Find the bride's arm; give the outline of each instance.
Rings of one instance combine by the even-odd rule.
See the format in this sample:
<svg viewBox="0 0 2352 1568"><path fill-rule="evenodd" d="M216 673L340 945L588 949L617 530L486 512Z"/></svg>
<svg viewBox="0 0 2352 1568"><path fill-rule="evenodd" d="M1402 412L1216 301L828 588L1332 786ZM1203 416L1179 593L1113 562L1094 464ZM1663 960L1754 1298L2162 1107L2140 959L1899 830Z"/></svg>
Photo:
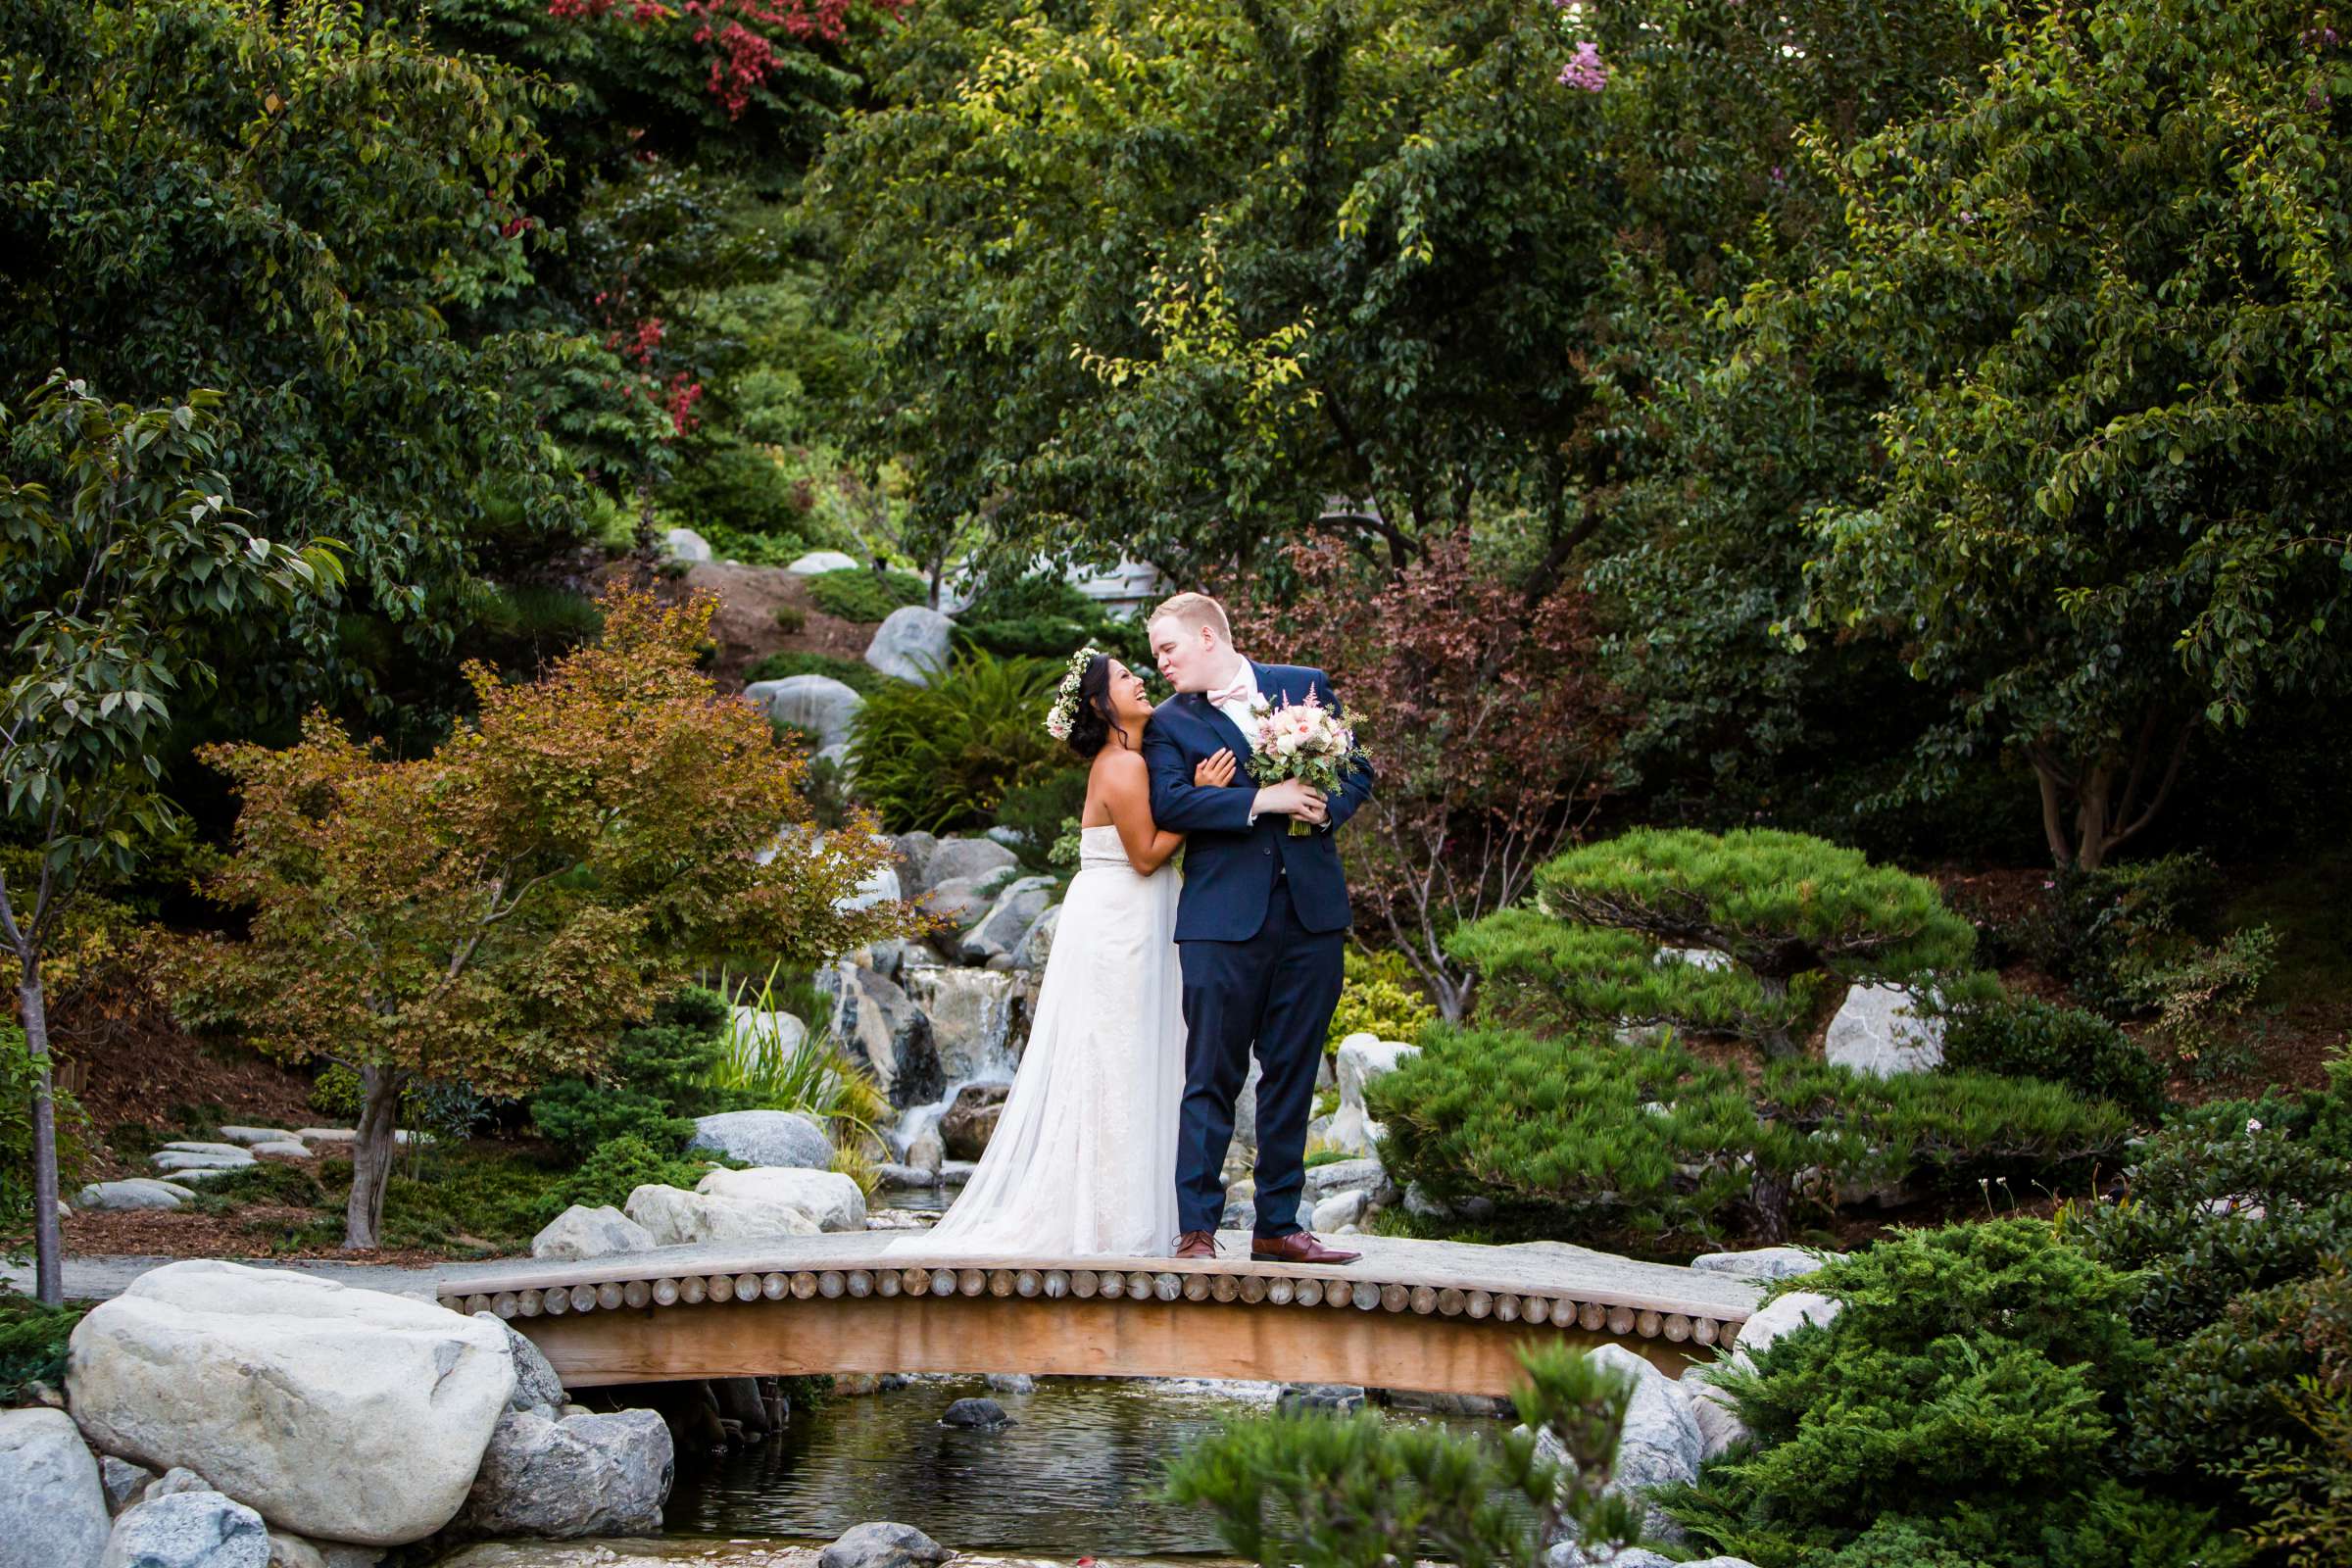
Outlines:
<svg viewBox="0 0 2352 1568"><path fill-rule="evenodd" d="M1159 830L1152 817L1148 770L1139 754L1122 751L1107 751L1102 755L1103 798L1131 864L1139 875L1151 875L1166 862L1185 840L1181 833Z"/></svg>

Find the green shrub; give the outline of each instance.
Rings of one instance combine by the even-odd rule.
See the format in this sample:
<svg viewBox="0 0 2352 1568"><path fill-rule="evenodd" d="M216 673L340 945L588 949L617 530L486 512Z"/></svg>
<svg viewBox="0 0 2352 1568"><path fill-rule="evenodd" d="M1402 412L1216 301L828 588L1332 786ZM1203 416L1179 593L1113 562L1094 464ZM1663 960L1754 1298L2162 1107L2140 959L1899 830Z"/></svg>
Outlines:
<svg viewBox="0 0 2352 1568"><path fill-rule="evenodd" d="M777 606L774 612L774 621L778 628L788 635L797 634L804 629L807 621L807 612L799 606L787 604Z"/></svg>
<svg viewBox="0 0 2352 1568"><path fill-rule="evenodd" d="M1538 1022L1530 1008L1560 1018L1670 1024L1737 1034L1757 1041L1768 1056L1792 1056L1810 990L1827 978L1909 983L1958 970L1969 958L1976 938L1969 923L1945 907L1934 883L1898 870L1872 865L1857 852L1804 835L1761 829L1727 833L1644 829L1571 850L1536 872L1534 909L1509 910L1457 931L1447 950L1475 968L1507 1011L1485 1016ZM1719 967L1660 958L1664 948L1711 950L1730 960Z"/></svg>
<svg viewBox="0 0 2352 1568"><path fill-rule="evenodd" d="M266 1160L247 1168L229 1171L197 1186L192 1207L202 1212L220 1214L255 1204L317 1207L325 1202L325 1190L312 1170L302 1166Z"/></svg>
<svg viewBox="0 0 2352 1568"><path fill-rule="evenodd" d="M1969 1074L1902 1075L1885 1080L1810 1061L1770 1062L1754 1083L1733 1068L1706 1064L1676 1044L1630 1046L1605 1038L1554 1039L1511 1031L1429 1029L1420 1052L1367 1089L1372 1110L1388 1129L1381 1155L1399 1180L1418 1182L1442 1199L1482 1195L1496 1201L1502 1220L1596 1243L1716 1242L1742 1230L1776 1242L1789 1234L1801 1212L1827 1216L1842 1200L1910 1178L1960 1188L1996 1179L2064 1181L2121 1147L2130 1125L2112 1105L2084 1101L2051 1085Z"/></svg>
<svg viewBox="0 0 2352 1568"><path fill-rule="evenodd" d="M340 1063L333 1063L324 1068L314 1082L306 1098L310 1107L337 1125L355 1125L363 1107L363 1086L357 1071Z"/></svg>
<svg viewBox="0 0 2352 1568"><path fill-rule="evenodd" d="M1347 1037L1359 1032L1372 1033L1384 1041L1416 1042L1422 1030L1437 1019L1438 1013L1422 993L1408 959L1395 950L1369 951L1350 946L1345 953L1345 985L1327 1035L1326 1052L1334 1052Z"/></svg>
<svg viewBox="0 0 2352 1568"><path fill-rule="evenodd" d="M1063 823L1082 815L1090 772L1084 767L1062 767L1034 782L1006 790L995 812L995 824L1018 832L1021 841L1015 848L1026 869L1043 872L1053 870L1052 852L1060 835Z"/></svg>
<svg viewBox="0 0 2352 1568"><path fill-rule="evenodd" d="M88 1309L88 1302L69 1302L57 1307L47 1307L32 1298L10 1291L0 1291L0 1408L11 1407L24 1400L29 1384L37 1382L62 1390L70 1337L75 1325Z"/></svg>
<svg viewBox="0 0 2352 1568"><path fill-rule="evenodd" d="M859 623L879 622L900 607L927 603L930 589L926 579L907 572L892 570L879 573L860 566L815 574L806 579L816 610L834 617Z"/></svg>
<svg viewBox="0 0 2352 1568"><path fill-rule="evenodd" d="M2186 1061L2197 1062L2218 1044L2251 1001L2275 959L2278 936L2268 925L2222 929L2224 879L2208 858L2192 852L2076 875L2063 881L2043 960L2085 1001L2112 1018L2153 1017L2152 1033Z"/></svg>
<svg viewBox="0 0 2352 1568"><path fill-rule="evenodd" d="M869 695L888 681L888 677L861 660L847 660L819 653L804 651L782 651L767 656L751 666L746 673L747 682L776 680L804 674L816 674L840 681L863 695Z"/></svg>
<svg viewBox="0 0 2352 1568"><path fill-rule="evenodd" d="M2323 1278L2309 1283L2300 1299L2291 1299L2273 1337L2302 1343L2316 1366L2300 1375L2283 1401L2296 1429L2287 1435L2256 1438L2231 1467L2258 1518L2249 1535L2256 1544L2281 1553L2293 1568L2325 1568L2339 1561L2342 1544L2352 1541L2352 1282L2340 1257Z"/></svg>
<svg viewBox="0 0 2352 1568"><path fill-rule="evenodd" d="M690 1189L717 1162L709 1159L680 1157L663 1153L641 1138L627 1134L597 1147L580 1166L553 1190L551 1217L570 1205L622 1206L636 1186L664 1185Z"/></svg>
<svg viewBox="0 0 2352 1568"><path fill-rule="evenodd" d="M1120 659L1131 667L1146 673L1153 668L1147 633L1141 619L1117 619L1055 572L1040 572L1012 580L988 583L957 617L956 638L961 645L1004 657L1039 657L1061 662L1078 649L1092 645Z"/></svg>
<svg viewBox="0 0 2352 1568"><path fill-rule="evenodd" d="M542 1134L573 1159L583 1158L593 1150L615 1139L634 1135L656 1149L675 1152L692 1136L694 1116L736 1107L733 1100L708 1087L725 1053L723 1030L730 1013L722 995L689 987L657 1006L650 1023L624 1031L597 1078L569 1077L553 1081L530 1099L530 1115Z"/></svg>
<svg viewBox="0 0 2352 1568"><path fill-rule="evenodd" d="M1844 1312L1827 1328L1792 1331L1756 1357L1752 1369L1723 1368L1716 1379L1735 1398L1753 1440L1666 1500L1668 1511L1699 1541L1767 1568L1821 1562L2000 1565L2234 1561L2243 1558L2200 1510L2097 1476L2105 1475L2120 1398L2151 1366L2155 1352L2128 1321L2131 1281L2071 1248L2045 1221L2012 1220L1906 1234L1793 1283L1842 1301ZM2186 1547L2191 1556L2139 1556L2151 1541Z"/></svg>
<svg viewBox="0 0 2352 1568"><path fill-rule="evenodd" d="M2054 1005L2036 999L2004 997L1955 1008L1948 1013L1943 1043L1943 1069L2036 1079L2069 1087L2092 1098L2113 1102L2144 1124L2160 1117L2166 1101L2164 1068L2115 1025L2084 1009Z"/></svg>
<svg viewBox="0 0 2352 1568"><path fill-rule="evenodd" d="M872 692L855 718L851 757L858 790L893 833L922 830L940 833L988 823L1010 790L1044 781L1066 766L1069 753L1041 727L1062 666L1036 660L1001 660L982 652L959 657L926 686L891 681Z"/></svg>
<svg viewBox="0 0 2352 1568"><path fill-rule="evenodd" d="M720 550L722 536L792 538L794 551L771 564L785 564L808 548L798 542L809 499L796 472L769 452L732 436L705 432L691 444L662 494L664 505L710 540L718 559L753 560L734 549Z"/></svg>

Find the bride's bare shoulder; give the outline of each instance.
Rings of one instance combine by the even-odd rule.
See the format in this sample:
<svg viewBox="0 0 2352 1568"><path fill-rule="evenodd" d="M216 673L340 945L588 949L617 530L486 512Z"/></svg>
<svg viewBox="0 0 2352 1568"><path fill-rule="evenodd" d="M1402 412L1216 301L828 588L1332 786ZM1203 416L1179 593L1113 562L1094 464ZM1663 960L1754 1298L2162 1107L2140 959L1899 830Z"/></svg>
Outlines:
<svg viewBox="0 0 2352 1568"><path fill-rule="evenodd" d="M1096 778L1109 784L1122 784L1147 778L1148 770L1141 754L1113 745L1104 748L1093 760L1092 769Z"/></svg>

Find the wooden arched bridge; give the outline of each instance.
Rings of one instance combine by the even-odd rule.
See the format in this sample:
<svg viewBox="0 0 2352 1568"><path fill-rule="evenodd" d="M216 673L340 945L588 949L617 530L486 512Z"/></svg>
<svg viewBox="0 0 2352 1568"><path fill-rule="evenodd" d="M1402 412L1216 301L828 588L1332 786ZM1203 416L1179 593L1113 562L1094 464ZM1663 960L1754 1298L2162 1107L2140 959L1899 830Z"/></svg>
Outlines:
<svg viewBox="0 0 2352 1568"><path fill-rule="evenodd" d="M443 1305L463 1311L492 1311L534 1340L569 1386L754 1375L848 1372L1013 1372L1314 1381L1466 1394L1505 1394L1521 1377L1516 1351L1529 1342L1618 1343L1674 1373L1731 1340L1758 1300L1748 1281L1545 1243L1514 1248L1350 1237L1365 1256L1349 1266L1316 1268L1250 1261L1245 1236L1228 1232L1220 1259L891 1257L888 1232L659 1250L574 1263L490 1264L443 1270L435 1286Z"/></svg>

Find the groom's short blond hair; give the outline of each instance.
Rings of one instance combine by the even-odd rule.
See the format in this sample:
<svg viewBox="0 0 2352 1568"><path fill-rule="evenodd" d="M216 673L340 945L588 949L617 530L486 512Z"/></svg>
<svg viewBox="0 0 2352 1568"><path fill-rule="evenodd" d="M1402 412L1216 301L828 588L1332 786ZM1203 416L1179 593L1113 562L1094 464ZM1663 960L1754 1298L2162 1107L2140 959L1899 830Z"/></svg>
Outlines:
<svg viewBox="0 0 2352 1568"><path fill-rule="evenodd" d="M1203 627L1213 627L1223 643L1230 647L1232 643L1230 621L1224 609L1216 599L1195 592L1182 592L1164 601L1147 618L1147 628L1164 619L1173 619L1188 631L1197 631Z"/></svg>

